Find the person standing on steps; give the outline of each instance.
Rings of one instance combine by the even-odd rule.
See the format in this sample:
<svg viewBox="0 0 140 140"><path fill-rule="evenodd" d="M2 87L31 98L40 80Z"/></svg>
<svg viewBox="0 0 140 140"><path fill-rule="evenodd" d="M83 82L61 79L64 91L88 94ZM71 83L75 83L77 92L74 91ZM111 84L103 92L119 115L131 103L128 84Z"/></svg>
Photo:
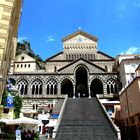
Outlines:
<svg viewBox="0 0 140 140"><path fill-rule="evenodd" d="M80 91L78 94L78 98L80 98Z"/></svg>

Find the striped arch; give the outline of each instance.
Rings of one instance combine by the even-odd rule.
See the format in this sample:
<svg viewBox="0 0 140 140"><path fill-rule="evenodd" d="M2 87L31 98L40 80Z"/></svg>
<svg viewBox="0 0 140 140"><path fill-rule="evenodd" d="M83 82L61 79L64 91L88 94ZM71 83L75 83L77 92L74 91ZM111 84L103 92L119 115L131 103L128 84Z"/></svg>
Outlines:
<svg viewBox="0 0 140 140"><path fill-rule="evenodd" d="M104 80L99 76L93 76L90 80L89 84L91 84L91 83L94 79L98 79L102 81L103 84L104 82Z"/></svg>
<svg viewBox="0 0 140 140"><path fill-rule="evenodd" d="M57 94L58 84L58 79L55 77L49 77L46 81L46 94L49 95L56 95Z"/></svg>
<svg viewBox="0 0 140 140"><path fill-rule="evenodd" d="M104 92L104 84L103 86L104 82L102 78L98 76L95 76L91 78L90 83L90 87L91 97L94 97L98 94L103 94Z"/></svg>
<svg viewBox="0 0 140 140"><path fill-rule="evenodd" d="M74 84L74 80L70 77L68 76L66 76L60 79L60 83L64 82L63 81L63 80L68 79Z"/></svg>
<svg viewBox="0 0 140 140"><path fill-rule="evenodd" d="M74 88L73 90L74 80L71 78L66 76L66 77L61 78L60 82L61 86L61 94L64 95L68 95L68 97L72 98L73 96L73 92Z"/></svg>
<svg viewBox="0 0 140 140"><path fill-rule="evenodd" d="M107 94L117 94L118 92L118 79L115 77L111 76L107 78L106 77L105 84L106 82L106 86Z"/></svg>
<svg viewBox="0 0 140 140"><path fill-rule="evenodd" d="M87 66L83 64L80 64L76 66L74 70L75 84L75 97L89 97L89 89L88 85L89 81L89 76L90 72L88 67Z"/></svg>
<svg viewBox="0 0 140 140"><path fill-rule="evenodd" d="M41 81L43 82L41 83L44 83L44 79L42 77L38 76L36 77L35 77L31 79L31 83L33 83L33 81L35 81L37 79Z"/></svg>
<svg viewBox="0 0 140 140"><path fill-rule="evenodd" d="M16 83L17 83L23 79L25 79L29 84L29 79L26 77L24 76L19 77L16 81Z"/></svg>
<svg viewBox="0 0 140 140"><path fill-rule="evenodd" d="M28 85L29 81L27 77L19 77L21 78L17 79L17 86L20 93L20 95L27 95L28 91Z"/></svg>
<svg viewBox="0 0 140 140"><path fill-rule="evenodd" d="M74 76L76 74L76 70L80 67L84 67L87 71L89 75L90 72L89 69L86 65L82 64L77 65L74 69Z"/></svg>
<svg viewBox="0 0 140 140"><path fill-rule="evenodd" d="M31 90L32 92L31 91L32 95L41 95L43 90L43 79L40 77L36 77L32 79L31 82Z"/></svg>

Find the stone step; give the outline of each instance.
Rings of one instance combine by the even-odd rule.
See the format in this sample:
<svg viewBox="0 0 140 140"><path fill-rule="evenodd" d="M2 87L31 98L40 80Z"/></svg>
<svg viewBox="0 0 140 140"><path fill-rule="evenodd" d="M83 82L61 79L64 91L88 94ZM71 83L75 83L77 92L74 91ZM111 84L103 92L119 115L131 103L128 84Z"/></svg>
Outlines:
<svg viewBox="0 0 140 140"><path fill-rule="evenodd" d="M86 98L78 98L74 99L68 99L66 104L64 112L61 123L60 124L55 140L102 140L117 140L116 136L109 123L103 111L96 98L90 98L92 99Z"/></svg>

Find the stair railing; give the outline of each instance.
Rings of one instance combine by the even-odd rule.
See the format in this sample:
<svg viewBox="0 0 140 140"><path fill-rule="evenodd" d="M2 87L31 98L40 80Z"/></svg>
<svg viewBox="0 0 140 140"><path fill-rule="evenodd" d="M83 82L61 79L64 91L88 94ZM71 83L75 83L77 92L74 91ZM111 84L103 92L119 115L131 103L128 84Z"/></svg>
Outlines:
<svg viewBox="0 0 140 140"><path fill-rule="evenodd" d="M121 137L120 130L114 123L110 117L102 103L100 101L98 96L96 96L97 99L100 105L103 110L103 111L109 122L116 135L118 139L119 140L121 140Z"/></svg>
<svg viewBox="0 0 140 140"><path fill-rule="evenodd" d="M65 107L68 97L68 95L66 95L62 106L60 112L58 119L57 124L53 132L53 137L55 138L60 124L61 122L64 111Z"/></svg>

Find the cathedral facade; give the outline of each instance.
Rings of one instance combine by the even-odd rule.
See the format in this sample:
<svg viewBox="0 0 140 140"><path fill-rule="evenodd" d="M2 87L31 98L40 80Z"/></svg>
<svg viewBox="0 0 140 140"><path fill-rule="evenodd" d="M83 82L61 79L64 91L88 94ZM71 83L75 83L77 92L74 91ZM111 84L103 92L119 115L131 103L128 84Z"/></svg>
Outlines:
<svg viewBox="0 0 140 140"><path fill-rule="evenodd" d="M12 78L16 81L16 85L19 91L20 95L23 99L23 107L30 109L37 109L38 106L47 105L48 99L52 99L64 97L66 94L70 98L91 98L97 95L101 98L105 98L112 99L118 97L119 93L120 85L117 71L115 65L115 59L112 57L98 50L98 39L94 36L80 30L78 31L70 35L69 35L62 39L63 47L63 51L47 59L46 59L45 63L41 63L37 61L26 52L22 52L16 56L13 67L11 68Z"/></svg>

